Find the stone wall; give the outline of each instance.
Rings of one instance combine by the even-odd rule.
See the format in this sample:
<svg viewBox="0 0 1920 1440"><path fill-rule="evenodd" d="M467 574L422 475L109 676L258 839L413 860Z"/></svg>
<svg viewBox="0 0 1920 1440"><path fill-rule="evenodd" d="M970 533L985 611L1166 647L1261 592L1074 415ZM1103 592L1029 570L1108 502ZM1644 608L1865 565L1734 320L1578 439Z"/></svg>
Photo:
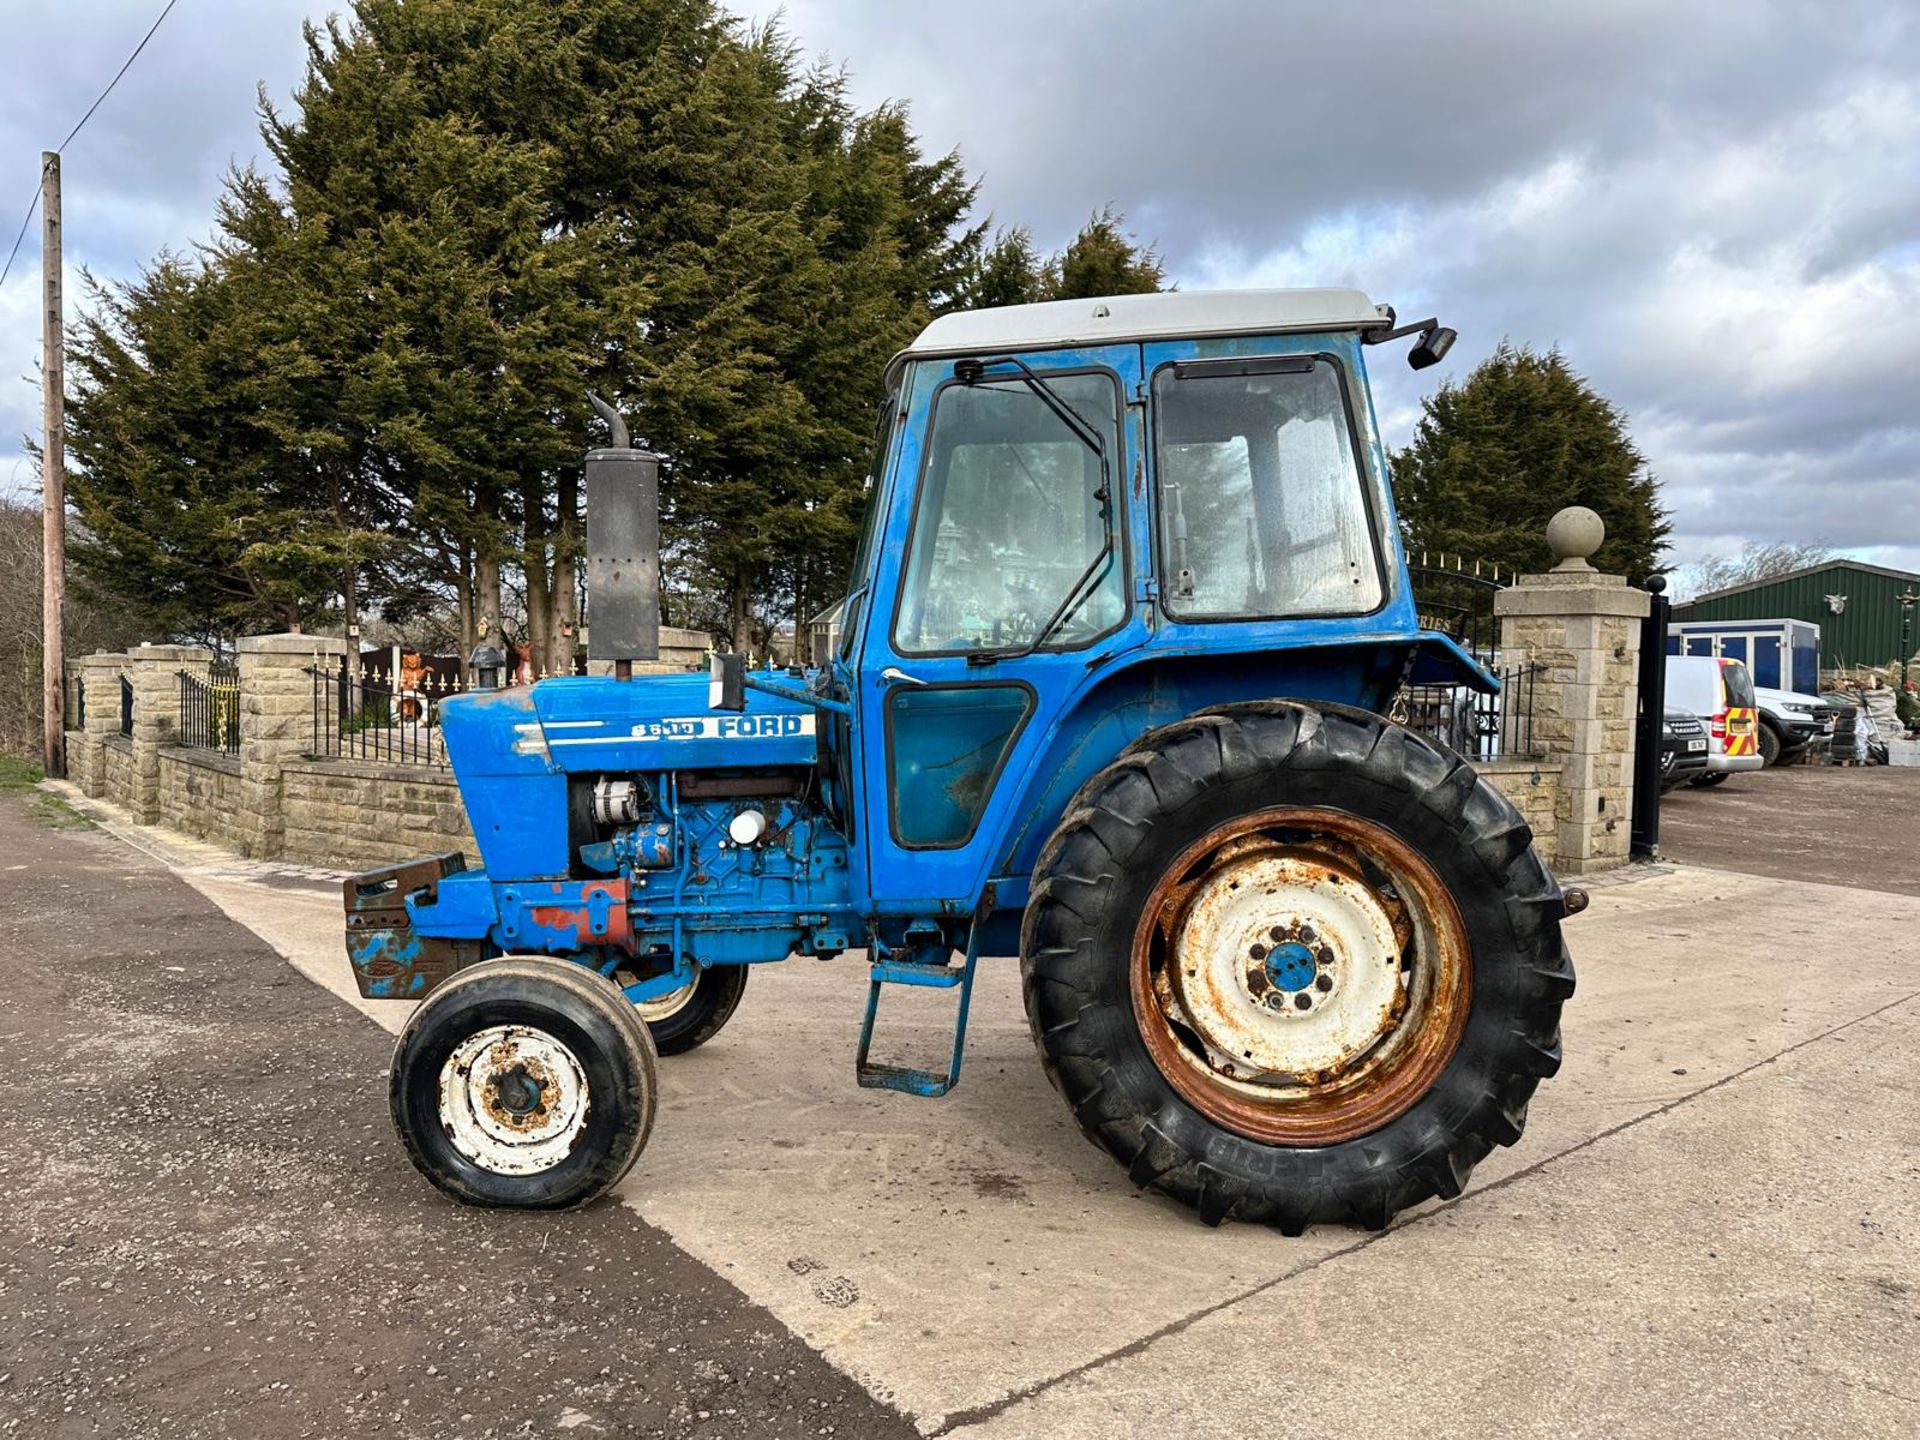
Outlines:
<svg viewBox="0 0 1920 1440"><path fill-rule="evenodd" d="M1520 811L1533 830L1536 849L1549 866L1558 866L1558 821L1563 766L1557 760L1519 760L1480 762L1474 767Z"/></svg>
<svg viewBox="0 0 1920 1440"><path fill-rule="evenodd" d="M102 795L113 803L124 808L129 806L134 791L133 752L131 739L113 734L105 738L100 744L97 756Z"/></svg>
<svg viewBox="0 0 1920 1440"><path fill-rule="evenodd" d="M142 647L126 655L94 655L82 659L90 696L84 729L69 734L70 764L83 790L129 810L140 823L156 823L235 847L241 854L355 871L439 851L475 852L475 842L450 770L429 766L375 764L313 757L311 666L338 664L344 641L292 633L242 639L238 648L241 753L237 759L181 746L174 731L180 671L204 671L209 653L187 647ZM1545 575L1524 577L1496 598L1504 648L1512 662L1541 665L1533 694L1532 737L1541 759L1492 761L1478 768L1528 819L1543 859L1573 876L1623 861L1627 852L1639 626L1649 598L1617 577L1563 567ZM133 737L119 735L118 685L124 673L134 686ZM675 658L692 657L694 636L672 634Z"/></svg>
<svg viewBox="0 0 1920 1440"><path fill-rule="evenodd" d="M312 760L284 765L281 772L282 859L340 869L364 869L448 850L477 856L477 849L452 772L415 766L385 766L361 762Z"/></svg>
<svg viewBox="0 0 1920 1440"><path fill-rule="evenodd" d="M244 638L240 643L240 753L236 756L180 743L176 729L181 671L204 673L209 652L188 647L145 646L123 655L96 654L82 659L91 697L84 728L68 734L70 776L87 793L126 811L132 819L231 847L243 855L356 871L446 850L475 854L476 848L450 769L424 765L385 765L313 757L311 665L336 661L345 644L325 637L284 635ZM133 686L133 735L120 735L119 688L123 674Z"/></svg>
<svg viewBox="0 0 1920 1440"><path fill-rule="evenodd" d="M201 839L228 843L240 828L241 764L238 757L198 748L178 747L159 751L158 824Z"/></svg>
<svg viewBox="0 0 1920 1440"><path fill-rule="evenodd" d="M1651 600L1646 592L1629 587L1623 577L1596 572L1577 555L1542 575L1524 575L1495 598L1502 650L1511 660L1541 666L1533 688L1532 739L1542 752L1561 766L1552 825L1535 822L1536 837L1554 832L1554 868L1572 876L1625 864L1630 851L1633 761L1640 635Z"/></svg>

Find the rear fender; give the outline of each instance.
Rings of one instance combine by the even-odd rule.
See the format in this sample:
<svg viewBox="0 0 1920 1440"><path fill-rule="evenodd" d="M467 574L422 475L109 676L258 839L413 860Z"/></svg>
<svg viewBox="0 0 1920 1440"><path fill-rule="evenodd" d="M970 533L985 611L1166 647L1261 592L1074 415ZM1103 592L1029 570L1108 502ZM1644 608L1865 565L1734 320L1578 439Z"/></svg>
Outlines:
<svg viewBox="0 0 1920 1440"><path fill-rule="evenodd" d="M1449 636L1436 632L1422 631L1416 636L1406 678L1408 684L1426 686L1462 685L1482 695L1499 694L1500 681L1470 653Z"/></svg>
<svg viewBox="0 0 1920 1440"><path fill-rule="evenodd" d="M1408 666L1412 637L1393 640L1230 655L1169 657L1151 656L1095 679L1063 714L1053 739L1020 776L1009 776L1011 804L994 809L1007 819L990 852L992 872L979 878L1025 877L1078 788L1148 730L1218 706L1248 700L1286 698L1354 705L1384 713ZM1021 896L1023 886L1001 891L1007 897Z"/></svg>

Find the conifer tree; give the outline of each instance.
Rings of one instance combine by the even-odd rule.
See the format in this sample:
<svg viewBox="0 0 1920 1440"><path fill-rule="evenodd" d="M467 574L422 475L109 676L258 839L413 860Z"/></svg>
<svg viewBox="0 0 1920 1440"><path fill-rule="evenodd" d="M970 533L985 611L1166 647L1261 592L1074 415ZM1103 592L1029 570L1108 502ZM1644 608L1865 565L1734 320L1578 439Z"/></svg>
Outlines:
<svg viewBox="0 0 1920 1440"><path fill-rule="evenodd" d="M1557 348L1543 353L1504 343L1466 378L1427 397L1413 444L1392 457L1396 505L1411 550L1461 555L1516 571L1539 572L1554 563L1543 536L1547 520L1565 506L1584 505L1598 513L1606 525L1606 541L1591 563L1639 582L1656 570L1670 530L1655 479L1629 435L1624 414L1571 368Z"/></svg>
<svg viewBox="0 0 1920 1440"><path fill-rule="evenodd" d="M812 608L845 580L883 362L961 290L977 264L982 232L966 222L975 192L956 155L925 157L900 106L859 113L835 72L803 69L777 26L748 30L709 0L356 0L350 19L308 29L308 73L286 115L263 102L263 129L277 174L233 176L206 256L174 265L155 293L100 306L96 365L77 356L76 430L133 434L132 409L190 404L146 373L183 347L227 345L231 361L255 360L245 391L196 403L252 406L242 430L261 453L233 457L200 428L170 457L94 448L93 494L118 523L102 526L102 569L133 590L165 559L170 573L234 574L235 535L195 531L212 566L178 562L139 537L172 526L146 472L185 468L228 491L270 467L254 529L287 497L274 534L252 541L248 586L296 584L301 612L373 606L395 619L452 598L470 640L510 614L544 668L566 663L579 610L580 460L595 431L584 393L601 389L633 417L635 438L667 457L662 496L684 620L714 624L745 647L771 618ZM240 275L261 277L245 297L188 299L235 286ZM169 424L158 412L142 419L155 445Z"/></svg>

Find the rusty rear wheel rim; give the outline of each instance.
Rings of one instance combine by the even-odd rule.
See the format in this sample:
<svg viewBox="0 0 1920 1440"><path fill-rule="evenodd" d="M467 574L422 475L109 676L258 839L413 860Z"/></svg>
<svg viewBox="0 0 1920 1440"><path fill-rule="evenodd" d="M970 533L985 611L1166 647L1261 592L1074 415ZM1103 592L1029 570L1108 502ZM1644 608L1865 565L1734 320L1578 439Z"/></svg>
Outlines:
<svg viewBox="0 0 1920 1440"><path fill-rule="evenodd" d="M1471 1005L1471 952L1457 907L1428 861L1385 827L1339 810L1279 807L1236 818L1203 835L1169 866L1144 907L1130 956L1130 989L1138 1027L1156 1067L1183 1099L1211 1121L1248 1139L1295 1148L1336 1144L1373 1132L1403 1114L1428 1092L1457 1051Z"/></svg>

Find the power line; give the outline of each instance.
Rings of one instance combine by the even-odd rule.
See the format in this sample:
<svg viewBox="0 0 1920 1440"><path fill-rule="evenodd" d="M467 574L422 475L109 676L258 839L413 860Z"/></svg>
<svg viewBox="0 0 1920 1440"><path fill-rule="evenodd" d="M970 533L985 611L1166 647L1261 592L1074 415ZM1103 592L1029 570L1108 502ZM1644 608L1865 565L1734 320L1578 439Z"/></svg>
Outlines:
<svg viewBox="0 0 1920 1440"><path fill-rule="evenodd" d="M57 149L55 153L62 153L80 133L144 50L179 0L169 0L159 15L120 68ZM33 197L4 266L0 266L0 285L4 285L39 202L40 183L37 179Z"/></svg>
<svg viewBox="0 0 1920 1440"><path fill-rule="evenodd" d="M160 14L119 70L62 143L57 149L62 152L80 132L134 63L175 6L179 0L169 0Z"/></svg>
<svg viewBox="0 0 1920 1440"><path fill-rule="evenodd" d="M4 285L5 280L18 253L22 242L38 205L42 180L44 176L44 164L42 178L37 178L30 204L4 266L0 266L0 285Z"/></svg>

